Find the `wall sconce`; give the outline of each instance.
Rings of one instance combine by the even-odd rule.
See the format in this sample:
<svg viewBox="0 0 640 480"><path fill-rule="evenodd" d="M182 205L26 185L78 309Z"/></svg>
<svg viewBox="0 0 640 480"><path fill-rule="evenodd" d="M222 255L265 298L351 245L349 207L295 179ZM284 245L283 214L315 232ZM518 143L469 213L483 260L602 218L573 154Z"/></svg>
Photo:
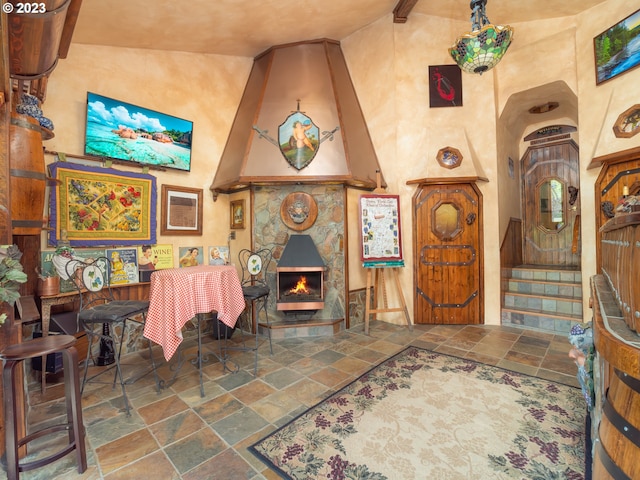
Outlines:
<svg viewBox="0 0 640 480"><path fill-rule="evenodd" d="M457 39L455 43L449 50L450 54L462 70L468 73L482 74L495 66L502 58L506 52L511 42L514 30L509 26L492 25L486 15L485 8L487 0L471 0L470 7L472 11L471 15L472 31L464 34Z"/></svg>

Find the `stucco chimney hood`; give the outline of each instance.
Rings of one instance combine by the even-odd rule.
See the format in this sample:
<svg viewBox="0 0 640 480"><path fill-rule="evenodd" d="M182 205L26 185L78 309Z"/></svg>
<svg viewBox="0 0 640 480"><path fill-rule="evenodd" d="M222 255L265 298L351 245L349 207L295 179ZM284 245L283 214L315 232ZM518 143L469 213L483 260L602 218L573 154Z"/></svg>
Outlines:
<svg viewBox="0 0 640 480"><path fill-rule="evenodd" d="M381 169L338 41L321 39L272 47L256 57L211 187L214 197L219 193L230 193L248 188L252 185L334 183L368 190L376 188L376 173ZM381 175L382 187L387 187ZM298 120L298 131L293 130Z"/></svg>

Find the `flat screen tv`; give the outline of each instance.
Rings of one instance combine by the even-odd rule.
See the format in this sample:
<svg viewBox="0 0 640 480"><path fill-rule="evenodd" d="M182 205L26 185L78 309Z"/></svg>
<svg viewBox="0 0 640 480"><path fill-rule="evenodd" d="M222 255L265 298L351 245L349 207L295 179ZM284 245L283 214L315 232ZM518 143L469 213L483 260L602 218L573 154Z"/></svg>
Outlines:
<svg viewBox="0 0 640 480"><path fill-rule="evenodd" d="M191 171L191 149L193 122L99 95L88 91L87 102L85 140L85 155L95 156L159 168L170 168L185 171Z"/></svg>

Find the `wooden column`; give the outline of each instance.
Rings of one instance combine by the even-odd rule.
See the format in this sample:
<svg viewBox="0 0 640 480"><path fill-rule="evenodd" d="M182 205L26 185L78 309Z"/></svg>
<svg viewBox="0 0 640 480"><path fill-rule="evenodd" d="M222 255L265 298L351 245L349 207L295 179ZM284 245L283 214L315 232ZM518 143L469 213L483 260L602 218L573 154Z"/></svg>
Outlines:
<svg viewBox="0 0 640 480"><path fill-rule="evenodd" d="M0 46L2 53L0 57L0 244L12 244L11 222L9 159L9 133L11 102L11 86L9 76L7 15L0 15L0 33L1 37ZM4 302L0 306L0 312L8 315L4 325L0 326L0 348L19 342L19 329L14 322L13 308ZM5 454L5 431L4 420L0 416L0 457ZM0 391L0 404L4 404L4 392Z"/></svg>

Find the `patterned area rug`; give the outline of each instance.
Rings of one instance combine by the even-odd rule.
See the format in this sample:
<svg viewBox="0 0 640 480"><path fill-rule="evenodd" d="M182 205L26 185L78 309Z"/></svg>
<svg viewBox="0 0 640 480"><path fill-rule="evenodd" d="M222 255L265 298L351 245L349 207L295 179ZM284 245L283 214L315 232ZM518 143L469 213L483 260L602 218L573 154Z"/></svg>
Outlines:
<svg viewBox="0 0 640 480"><path fill-rule="evenodd" d="M585 478L585 427L586 405L579 389L467 360L413 347L408 347L251 447L251 451L285 479L369 479L373 480L446 479L564 479L577 480Z"/></svg>

